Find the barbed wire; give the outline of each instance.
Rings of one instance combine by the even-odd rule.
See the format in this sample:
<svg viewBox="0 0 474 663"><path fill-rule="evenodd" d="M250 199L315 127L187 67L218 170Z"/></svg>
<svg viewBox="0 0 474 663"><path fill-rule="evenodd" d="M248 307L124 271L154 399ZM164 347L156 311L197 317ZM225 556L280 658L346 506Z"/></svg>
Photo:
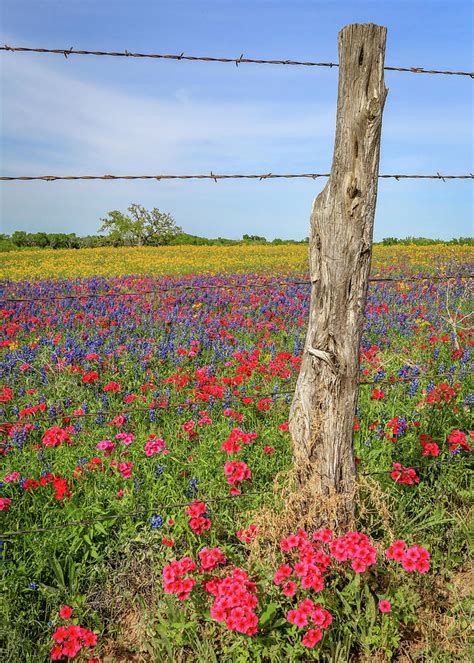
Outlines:
<svg viewBox="0 0 474 663"><path fill-rule="evenodd" d="M13 530L0 534L0 540L5 541L9 538L49 532L61 530L71 527L81 527L112 520L139 516L144 514L174 510L180 508L189 507L196 499L205 504L221 503L240 498L245 498L270 494L276 495L273 489L262 490L249 493L243 493L214 498L201 497L197 496L191 501L170 504L162 503L153 506L117 514L110 514L96 518L65 521L62 523L45 527L19 530ZM409 466L401 469L412 469L419 472L430 469L434 466L460 464L469 465L469 458L457 460L452 459L435 461L426 464L414 466ZM374 476L384 474L391 474L398 469L392 467L391 469L364 473L356 473L360 476Z"/></svg>
<svg viewBox="0 0 474 663"><path fill-rule="evenodd" d="M126 297L139 296L170 291L181 290L230 289L235 288L239 289L256 288L269 288L277 286L281 287L306 286L310 286L312 281L286 281L282 282L268 281L255 282L242 284L231 283L223 284L175 285L141 290L141 291L107 293L109 292L93 293L80 293L76 294L26 298L4 298L0 296L0 302L15 303L19 303L62 300L71 299L80 299L108 297ZM414 282L424 280L445 280L468 279L474 278L474 273L461 273L454 275L433 275L406 277L375 277L367 279L370 282Z"/></svg>
<svg viewBox="0 0 474 663"><path fill-rule="evenodd" d="M54 54L63 55L66 59L71 55L87 55L98 56L144 58L182 61L232 63L238 66L242 64L260 64L317 67L324 67L329 68L338 67L339 63L329 62L321 62L285 59L262 59L244 57L243 53L237 58L210 56L195 56L182 54L168 54L146 53L123 51L101 51L77 50L72 47L68 49L54 49L27 47L12 47L6 44L0 48L1 51L46 54ZM422 67L403 67L385 66L384 70L421 74L452 75L474 77L474 72L462 71L426 69Z"/></svg>
<svg viewBox="0 0 474 663"><path fill-rule="evenodd" d="M21 423L25 424L29 423L44 422L49 422L56 419L65 419L89 417L107 415L123 415L145 412L155 412L164 411L170 408L182 409L198 406L198 403L192 402L185 402L187 403L175 404L166 403L164 406L158 403L146 406L140 407L116 410L102 410L79 414L69 413L58 413L44 417L29 419L22 417L13 422L4 421L0 421L0 426L13 426ZM293 391L279 391L267 394L258 392L252 394L238 395L232 394L226 397L226 400L230 398L253 398L261 400L278 396L285 396L294 393L294 385L290 385L293 387Z"/></svg>
<svg viewBox="0 0 474 663"><path fill-rule="evenodd" d="M329 177L331 173L314 173L282 174L275 173L257 174L218 174L211 171L210 174L184 175L170 175L166 174L152 175L73 175L11 176L0 176L0 181L45 181L49 182L61 180L71 181L84 180L154 180L158 181L165 180L214 180L247 179L265 180L270 179L296 179L300 178L313 179ZM474 174L448 175L438 173L434 175L428 174L386 174L378 175L378 179L393 179L397 180L406 179L439 180L463 180L474 179Z"/></svg>
<svg viewBox="0 0 474 663"><path fill-rule="evenodd" d="M14 421L0 421L0 427L7 426L15 426L19 424L32 424L42 422L50 423L57 419L69 419L84 418L109 415L109 416L116 415L123 416L136 413L153 412L165 411L169 408L186 409L198 406L197 402L184 402L186 403L174 404L167 403L163 405L157 403L146 406L133 408L112 409L105 409L91 412L77 413L57 413L43 417L37 417L30 419L22 417ZM358 386L371 386L376 385L389 386L401 383L417 381L423 379L433 380L442 377L450 377L454 379L457 374L448 371L434 374L422 373L418 375L410 377L398 377L391 379L367 380L358 380ZM226 400L231 398L240 399L251 398L257 400L262 400L282 396L294 395L296 386L296 382L286 386L290 386L292 390L277 391L270 393L255 392L252 394L231 394L225 397ZM473 371L466 371L467 374L472 375Z"/></svg>
<svg viewBox="0 0 474 663"><path fill-rule="evenodd" d="M149 507L119 514L111 514L93 519L84 519L72 521L66 521L63 523L46 527L26 530L13 530L0 535L0 539L16 536L54 531L73 526L78 526L91 525L98 522L103 522L108 520L139 516L143 514L159 511L167 511L190 506L194 500L182 503L160 504ZM248 493L241 493L237 495L230 495L216 498L196 497L195 499L205 503L216 503L223 502L237 498L243 498L257 496L273 492L273 490L269 489L267 490Z"/></svg>
<svg viewBox="0 0 474 663"><path fill-rule="evenodd" d="M421 465L408 465L398 469L393 467L390 469L370 472L364 473L360 473L360 476L372 476L386 474L390 474L398 471L403 472L403 470L414 469L412 470L421 471L431 468L432 466L436 466L448 464L469 464L468 461L473 460L469 456L464 459L460 460L451 459L434 461Z"/></svg>

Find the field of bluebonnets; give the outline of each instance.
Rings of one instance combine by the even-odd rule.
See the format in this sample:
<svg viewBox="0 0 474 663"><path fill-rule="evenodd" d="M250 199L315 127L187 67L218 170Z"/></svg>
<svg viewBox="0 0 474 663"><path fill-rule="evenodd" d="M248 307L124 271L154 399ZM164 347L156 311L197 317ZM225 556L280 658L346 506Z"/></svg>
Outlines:
<svg viewBox="0 0 474 663"><path fill-rule="evenodd" d="M354 430L359 483L357 529L347 534L299 529L284 516L292 479L288 410L303 347L309 297L303 269L286 260L280 273L261 258L244 273L245 247L237 247L239 267L210 275L220 263L206 263L205 252L193 274L180 275L175 263L163 274L123 276L124 255L137 249L105 250L108 258L96 267L104 276L91 276L86 252L61 252L68 278L58 268L42 269L48 280L38 280L32 252L11 255L1 286L0 437L1 583L1 660L6 662L62 660L101 661L346 661L351 660L468 661L469 597L469 497L473 399L470 357L473 341L469 280L444 275L473 273L468 249L391 248L376 255L372 274L395 279L370 283L360 362L361 390ZM404 277L429 273L441 279L406 281Z"/></svg>

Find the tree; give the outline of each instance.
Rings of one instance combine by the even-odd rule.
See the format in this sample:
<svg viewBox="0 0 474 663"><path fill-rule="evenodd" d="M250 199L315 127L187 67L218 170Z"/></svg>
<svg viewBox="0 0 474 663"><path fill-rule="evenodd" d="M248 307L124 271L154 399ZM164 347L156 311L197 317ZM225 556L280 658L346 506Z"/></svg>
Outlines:
<svg viewBox="0 0 474 663"><path fill-rule="evenodd" d="M149 245L168 245L178 234L182 233L182 229L176 225L174 218L169 214L154 208L150 211L138 204L131 204L128 210L129 214L124 214L120 211L114 210L108 213L107 217L101 219L102 225L98 232L108 232L108 239L114 246L125 245L136 245L140 246Z"/></svg>
<svg viewBox="0 0 474 663"><path fill-rule="evenodd" d="M244 234L243 237L243 241L247 241L256 242L266 243L266 238L261 236L255 235Z"/></svg>
<svg viewBox="0 0 474 663"><path fill-rule="evenodd" d="M16 231L12 234L11 239L12 243L17 246L20 247L28 246L28 233L24 231Z"/></svg>

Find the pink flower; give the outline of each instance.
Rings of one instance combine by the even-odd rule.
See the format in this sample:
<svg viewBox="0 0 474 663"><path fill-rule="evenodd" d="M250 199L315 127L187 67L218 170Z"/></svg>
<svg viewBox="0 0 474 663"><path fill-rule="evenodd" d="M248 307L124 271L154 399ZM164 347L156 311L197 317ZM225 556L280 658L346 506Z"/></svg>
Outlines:
<svg viewBox="0 0 474 663"><path fill-rule="evenodd" d="M283 587L282 591L285 596L290 597L294 596L296 592L297 588L296 582L292 581L288 581Z"/></svg>
<svg viewBox="0 0 474 663"><path fill-rule="evenodd" d="M391 604L388 600L382 599L378 601L378 608L381 613L387 613L391 612Z"/></svg>
<svg viewBox="0 0 474 663"><path fill-rule="evenodd" d="M20 472L16 471L14 472L6 475L3 480L6 483L8 483L16 481L20 478L21 475Z"/></svg>
<svg viewBox="0 0 474 663"><path fill-rule="evenodd" d="M429 562L430 554L425 548L415 545L410 548L406 548L406 543L402 540L396 540L386 551L386 555L387 559L399 562L406 571L409 572L417 571L422 574L428 572L430 568Z"/></svg>
<svg viewBox="0 0 474 663"><path fill-rule="evenodd" d="M123 478L129 478L132 476L133 462L128 462L120 463L117 468Z"/></svg>
<svg viewBox="0 0 474 663"><path fill-rule="evenodd" d="M116 434L115 438L122 441L124 445L129 445L133 443L135 438L134 434L132 433L121 432L117 434Z"/></svg>
<svg viewBox="0 0 474 663"><path fill-rule="evenodd" d="M105 451L105 455L108 456L112 453L115 448L116 445L110 440L101 440L100 442L95 445L97 449Z"/></svg>
<svg viewBox="0 0 474 663"><path fill-rule="evenodd" d="M146 443L145 442L144 451L146 456L149 457L155 454L160 453L166 448L166 444L164 440L160 438L157 438L152 434Z"/></svg>
<svg viewBox="0 0 474 663"><path fill-rule="evenodd" d="M0 511L8 511L12 500L9 498L0 498Z"/></svg>
<svg viewBox="0 0 474 663"><path fill-rule="evenodd" d="M313 628L308 631L304 636L302 640L303 645L308 648L313 648L322 638L322 631L318 628Z"/></svg>
<svg viewBox="0 0 474 663"><path fill-rule="evenodd" d="M299 610L289 610L287 614L287 619L290 623L294 624L300 628L304 628L308 623L308 618L306 614Z"/></svg>

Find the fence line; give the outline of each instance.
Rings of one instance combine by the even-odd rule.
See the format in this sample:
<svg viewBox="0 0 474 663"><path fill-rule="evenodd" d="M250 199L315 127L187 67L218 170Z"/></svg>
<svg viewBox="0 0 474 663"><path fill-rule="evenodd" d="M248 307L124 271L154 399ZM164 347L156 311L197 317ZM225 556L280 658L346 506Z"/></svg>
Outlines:
<svg viewBox="0 0 474 663"><path fill-rule="evenodd" d="M123 292L109 293L105 292L50 296L46 297L22 298L6 298L0 297L0 302L17 303L64 300L67 299L79 299L109 297L121 297L142 296L148 294L179 290L231 289L234 288L270 288L275 286L284 287L290 287L302 285L308 286L312 285L310 281L288 281L284 282L266 281L240 284L233 283L217 285L213 284L191 285L175 285L130 292ZM428 281L466 279L474 278L474 273L460 273L456 275L433 275L406 277L378 277L368 278L369 282L414 282L423 280Z"/></svg>
<svg viewBox="0 0 474 663"><path fill-rule="evenodd" d="M158 504L151 507L144 508L118 514L112 514L92 519L86 519L66 521L62 523L45 527L31 529L15 530L8 531L0 535L0 541L13 537L18 537L66 529L70 527L80 527L110 520L114 520L142 515L150 513L167 511L190 506L195 500L199 500L205 504L220 503L239 498L244 498L274 493L274 489L268 489L249 493L241 493L237 495L231 495L215 498L197 497L190 501L182 503L164 504ZM430 469L434 466L460 464L469 465L469 458L461 460L456 460L452 459L435 461L421 465L408 467L405 469L413 469L419 472ZM373 476L383 474L390 474L396 470L392 467L392 469L363 473L359 476Z"/></svg>
<svg viewBox="0 0 474 663"><path fill-rule="evenodd" d="M158 404L141 407L117 410L104 410L96 411L80 414L74 414L58 413L54 415L29 419L21 418L12 422L4 421L0 421L0 426L13 426L20 423L24 423L49 422L55 419L92 417L102 415L122 415L145 412L165 410L169 408L183 409L196 406L198 403L193 402L191 403L172 404L168 403L163 407ZM267 394L258 392L253 394L241 395L240 398L257 398L260 400L277 396L282 396L294 393L294 389L291 391L280 391ZM237 398L233 393L230 397Z"/></svg>
<svg viewBox="0 0 474 663"><path fill-rule="evenodd" d="M172 510L176 508L188 507L192 504L194 500L183 503L163 504L158 504L152 507L141 509L120 514L112 514L94 519L87 519L72 521L67 521L61 524L29 530L14 530L0 535L0 538L6 537L26 535L58 530L73 526L79 526L88 525L113 519L117 519L130 517L158 511ZM205 503L216 503L223 502L237 498L249 497L256 496L273 492L273 490L269 489L268 490L249 493L241 493L237 495L231 495L215 498L196 497L196 499Z"/></svg>
<svg viewBox="0 0 474 663"><path fill-rule="evenodd" d="M263 174L215 174L211 170L210 174L186 175L170 175L166 174L152 175L83 175L59 176L53 175L31 176L1 176L0 181L44 181L48 182L62 180L72 181L83 180L164 180L214 180L217 184L217 180L242 179L256 179L260 181L270 179L295 179L304 178L313 180L318 178L329 177L330 173L310 173L288 174L269 173ZM443 180L461 180L474 179L474 174L446 175L438 173L434 175L408 174L386 174L378 175L378 179L392 179L399 180L404 179Z"/></svg>
<svg viewBox="0 0 474 663"><path fill-rule="evenodd" d="M451 459L434 461L421 465L414 466L410 465L405 467L404 469L413 469L417 471L423 470L431 467L436 466L448 464L457 464L461 463L465 464L469 464L470 457L468 456L463 460L459 460ZM398 470L392 467L391 469L385 470L376 471L365 473L361 473L361 476L372 476L391 473ZM403 472L403 468L397 471Z"/></svg>
<svg viewBox="0 0 474 663"><path fill-rule="evenodd" d="M0 427L5 426L14 426L18 424L31 424L41 422L51 422L56 419L70 419L81 418L105 415L125 415L137 413L164 411L171 407L176 409L194 407L199 404L195 402L170 405L168 402L164 407L157 404L134 408L115 410L107 409L79 414L69 413L59 413L52 415L30 419L20 418L14 421L0 421ZM359 380L359 386L384 385L388 386L408 382L413 382L422 379L432 380L441 377L448 377L455 378L457 375L450 372L443 372L435 374L420 374L416 376L408 377L398 377L393 379L369 380ZM293 395L296 384L287 385L293 388L290 390L278 391L266 394L258 392L252 394L238 395L232 394L226 398L252 398L260 400L282 396ZM470 376L474 372L469 372Z"/></svg>
<svg viewBox="0 0 474 663"><path fill-rule="evenodd" d="M237 66L241 64L258 64L281 65L315 67L325 67L329 68L338 67L339 63L327 62L303 61L284 59L257 59L244 57L243 53L237 58L210 56L199 56L185 55L185 51L178 55L172 54L144 53L124 51L101 51L77 50L72 47L68 49L55 49L24 47L12 47L6 44L0 47L0 51L36 53L41 54L62 54L66 59L71 55L86 55L116 57L126 57L171 60L180 61L233 63ZM423 74L452 75L474 77L474 72L464 71L442 70L427 69L422 67L403 67L385 66L384 70Z"/></svg>

